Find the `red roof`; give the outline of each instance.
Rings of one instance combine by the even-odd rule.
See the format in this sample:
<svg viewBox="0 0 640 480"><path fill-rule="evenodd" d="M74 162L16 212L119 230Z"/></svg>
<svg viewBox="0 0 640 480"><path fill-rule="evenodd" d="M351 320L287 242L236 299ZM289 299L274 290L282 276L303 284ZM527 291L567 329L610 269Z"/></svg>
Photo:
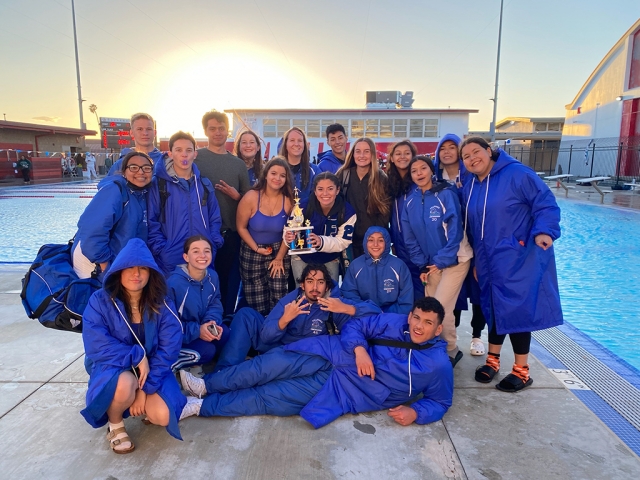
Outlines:
<svg viewBox="0 0 640 480"><path fill-rule="evenodd" d="M27 123L7 121L0 120L0 129L18 130L39 132L52 134L58 134L56 133L86 136L92 136L97 134L97 131L65 127L61 127L49 125L44 125Z"/></svg>
<svg viewBox="0 0 640 480"><path fill-rule="evenodd" d="M371 113L430 113L434 114L447 113L478 113L479 109L418 109L412 108L410 109L225 109L224 113L283 113L281 114L289 113L306 114L304 113L321 114L347 114L362 113L366 114Z"/></svg>

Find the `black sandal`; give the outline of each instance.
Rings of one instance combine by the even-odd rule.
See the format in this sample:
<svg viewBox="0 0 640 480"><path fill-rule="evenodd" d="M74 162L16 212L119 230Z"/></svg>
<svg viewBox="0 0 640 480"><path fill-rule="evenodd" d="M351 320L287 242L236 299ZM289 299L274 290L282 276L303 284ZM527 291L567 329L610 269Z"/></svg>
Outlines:
<svg viewBox="0 0 640 480"><path fill-rule="evenodd" d="M478 367L475 372L475 381L482 383L490 383L498 372L498 371L486 364Z"/></svg>
<svg viewBox="0 0 640 480"><path fill-rule="evenodd" d="M496 386L497 389L506 392L513 393L521 390L529 386L533 383L533 379L529 377L526 381L516 375L510 373L499 382Z"/></svg>

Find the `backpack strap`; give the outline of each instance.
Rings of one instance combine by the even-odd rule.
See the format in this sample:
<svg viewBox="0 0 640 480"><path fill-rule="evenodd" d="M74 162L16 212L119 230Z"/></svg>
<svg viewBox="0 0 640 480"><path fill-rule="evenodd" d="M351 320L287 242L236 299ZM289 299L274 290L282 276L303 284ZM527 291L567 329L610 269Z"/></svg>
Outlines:
<svg viewBox="0 0 640 480"><path fill-rule="evenodd" d="M159 194L160 200L160 222L165 224L166 217L165 212L165 208L167 200L170 194L167 190L167 184L166 179L161 177L157 177Z"/></svg>
<svg viewBox="0 0 640 480"><path fill-rule="evenodd" d="M201 176L200 181L203 188L203 193L201 201L201 205L202 207L206 207L209 194L209 189L207 189L203 181Z"/></svg>
<svg viewBox="0 0 640 480"><path fill-rule="evenodd" d="M434 346L434 343L426 344L417 344L412 342L408 342L396 340L386 339L369 339L368 342L369 345L376 345L392 347L401 348L409 350L425 350L430 348Z"/></svg>
<svg viewBox="0 0 640 480"><path fill-rule="evenodd" d="M347 169L343 172L342 177L341 193L343 197L347 202L347 193L350 181L350 169Z"/></svg>

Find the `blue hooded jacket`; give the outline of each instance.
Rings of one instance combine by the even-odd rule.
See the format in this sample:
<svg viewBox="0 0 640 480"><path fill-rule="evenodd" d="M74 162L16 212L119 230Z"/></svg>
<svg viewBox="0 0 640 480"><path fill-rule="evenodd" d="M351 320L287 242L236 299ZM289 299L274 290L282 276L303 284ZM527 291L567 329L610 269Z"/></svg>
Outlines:
<svg viewBox="0 0 640 480"><path fill-rule="evenodd" d="M182 345L188 345L200 337L200 325L214 320L220 326L223 315L218 274L209 267L202 281L197 281L190 277L186 264L177 266L171 275L167 278L168 296L174 303L182 323L184 332Z"/></svg>
<svg viewBox="0 0 640 480"><path fill-rule="evenodd" d="M127 154L135 150L132 148L124 148L121 152L119 157L117 161L113 164L108 173L109 176L121 174L122 161ZM147 153L152 160L154 165L162 161L164 154L159 149L155 148L152 151Z"/></svg>
<svg viewBox="0 0 640 480"><path fill-rule="evenodd" d="M385 228L379 227L370 227L366 232L363 243L365 253L351 262L342 283L341 290L344 297L353 301L359 301L370 300L381 308L383 312L400 313L408 314L412 309L414 298L413 287L410 272L404 262L390 253L391 243L389 234ZM369 253L366 246L368 238L375 233L381 233L385 242L385 250L379 259L374 260Z"/></svg>
<svg viewBox="0 0 640 480"><path fill-rule="evenodd" d="M339 313L331 313L321 309L318 303L311 304L309 312L301 314L291 321L284 330L280 329L278 323L284 312L285 306L304 295L300 287L282 298L266 318L260 333L260 340L266 344L288 344L304 338L320 335L328 335L326 323L331 314L337 330L341 330L348 320L352 319L350 315ZM382 311L371 301L354 301L341 297L339 287L335 286L329 295L334 298L338 298L345 303L354 306L356 310L356 317L374 315Z"/></svg>
<svg viewBox="0 0 640 480"><path fill-rule="evenodd" d="M434 344L430 349L418 350L377 345L369 346L367 340L375 338L411 342L406 315L394 314L380 314L376 316L353 319L344 326L340 337L328 336L305 339L284 347L285 350L318 355L330 361L333 365L330 375L320 390L299 414L316 428L320 428L346 413L358 413L395 407L414 399L423 394L422 398L410 405L417 413L416 424L426 424L440 420L452 404L453 390L453 371L446 350L446 342L437 337L424 344ZM360 377L357 372L353 350L359 345L368 351L375 369L375 381L368 376Z"/></svg>
<svg viewBox="0 0 640 480"><path fill-rule="evenodd" d="M172 166L173 161L166 157L164 161L158 162L154 168L154 177L150 186L148 199L149 217L149 234L148 241L149 247L161 269L168 275L180 264L184 262L182 255L185 239L198 234L208 237L213 245L213 257L224 241L220 233L221 219L219 207L213 186L207 178L201 177L196 165L192 164L193 174L189 181L167 173L167 163ZM159 177L165 180L168 196L162 212L158 181ZM202 205L204 195L203 188L208 191L206 205Z"/></svg>
<svg viewBox="0 0 640 480"><path fill-rule="evenodd" d="M118 299L112 299L103 288L92 295L83 315L83 339L86 357L85 364L90 377L86 397L86 408L80 412L88 423L95 428L105 425L108 420L106 412L114 397L119 375L137 366L146 355L151 370L142 389L148 396L157 392L169 408L170 420L167 430L174 438L182 439L177 423L186 401L171 370L171 366L178 358L182 341L182 327L171 301L165 301L158 314L144 312L143 321L145 334L144 349L138 342L126 317L124 304ZM164 278L145 243L139 239L131 239L119 254L105 275L105 283L115 274L127 268L137 266L146 267L159 273ZM124 416L130 415L127 409Z"/></svg>
<svg viewBox="0 0 640 480"><path fill-rule="evenodd" d="M489 327L495 322L497 334L529 332L559 325L563 323L558 287L554 251L554 247L544 250L535 244L535 237L539 234L548 234L555 242L560 236L560 210L550 189L530 168L523 165L500 149L499 156L487 177L481 183L476 176L464 187L467 221L466 228L475 253L475 264L481 292L481 306Z"/></svg>
<svg viewBox="0 0 640 480"><path fill-rule="evenodd" d="M417 266L422 268L428 265L435 265L439 270L458 264L458 253L463 236L463 229L460 206L458 197L447 183L442 182L423 193L417 186L405 205L402 218L404 240L412 262Z"/></svg>
<svg viewBox="0 0 640 480"><path fill-rule="evenodd" d="M344 165L344 161L339 159L334 155L332 150L318 153L318 160L319 162L317 166L318 172L319 173L326 171L328 171L334 174Z"/></svg>
<svg viewBox="0 0 640 480"><path fill-rule="evenodd" d="M131 188L125 178L119 175L104 178L98 185L98 191L79 219L75 245L80 242L83 255L94 263L112 262L131 238L139 238L146 242L148 237L147 214L147 188L138 190Z"/></svg>

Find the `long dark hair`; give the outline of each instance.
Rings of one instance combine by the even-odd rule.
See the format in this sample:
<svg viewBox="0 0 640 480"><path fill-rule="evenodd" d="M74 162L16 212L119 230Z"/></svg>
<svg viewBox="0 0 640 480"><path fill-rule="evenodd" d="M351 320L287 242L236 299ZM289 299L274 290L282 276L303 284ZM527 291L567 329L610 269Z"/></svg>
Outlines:
<svg viewBox="0 0 640 480"><path fill-rule="evenodd" d="M300 166L301 180L301 188L305 189L309 183L310 179L310 156L308 146L307 138L303 130L298 127L293 127L284 134L282 143L279 154L281 156L288 162L288 158L287 141L291 133L295 131L301 134L304 146L301 158Z"/></svg>
<svg viewBox="0 0 640 480"><path fill-rule="evenodd" d="M139 311L142 317L147 313L151 320L155 314L159 314L162 305L167 292L166 282L163 275L149 267L149 279L142 291L141 297L138 305ZM108 293L111 298L120 300L124 305L127 318L132 319L131 299L129 293L122 285L121 281L122 269L107 278L103 288Z"/></svg>
<svg viewBox="0 0 640 480"><path fill-rule="evenodd" d="M258 149L252 161L252 166L254 173L255 179L260 177L263 165L261 143L259 136L251 130L247 129L239 133L236 137L234 144L234 149L233 154L244 161L244 159L240 152L240 143L243 135L252 135L255 139Z"/></svg>
<svg viewBox="0 0 640 480"><path fill-rule="evenodd" d="M412 158L417 155L417 149L411 140L406 139L401 141L394 143L389 150L388 158L389 160L389 166L387 170L387 174L389 183L389 191L392 198L394 199L408 191L412 183L410 172L407 172L403 178L395 165L391 160L396 149L401 146L406 146L410 149Z"/></svg>
<svg viewBox="0 0 640 480"><path fill-rule="evenodd" d="M282 156L275 156L265 164L258 181L252 189L261 192L266 189L266 178L269 171L273 166L280 166L284 168L286 173L286 180L285 185L280 189L284 196L288 198L293 202L293 188L294 182L292 173L288 163Z"/></svg>
<svg viewBox="0 0 640 480"><path fill-rule="evenodd" d="M323 216L322 208L319 203L315 194L315 190L319 182L323 180L330 180L336 186L339 192L340 184L338 177L334 174L328 171L326 171L319 174L314 177L313 186L307 205L304 211L305 220L309 219L310 220L314 213L318 212ZM339 226L344 220L346 202L341 195L337 195L336 199L327 216L337 215L338 222Z"/></svg>
<svg viewBox="0 0 640 480"><path fill-rule="evenodd" d="M462 158L462 149L466 146L473 143L478 145L482 148L486 150L487 149L491 149L491 159L495 161L497 160L500 154L499 149L492 149L490 145L484 138L475 136L476 137L470 137L461 142L459 146L459 157Z"/></svg>

